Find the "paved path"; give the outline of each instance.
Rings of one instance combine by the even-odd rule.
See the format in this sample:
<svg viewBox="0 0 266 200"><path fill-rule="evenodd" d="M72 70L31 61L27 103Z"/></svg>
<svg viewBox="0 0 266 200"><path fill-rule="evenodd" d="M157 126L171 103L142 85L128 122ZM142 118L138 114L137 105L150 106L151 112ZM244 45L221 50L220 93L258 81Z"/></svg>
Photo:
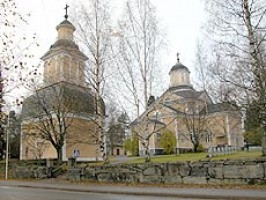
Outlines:
<svg viewBox="0 0 266 200"><path fill-rule="evenodd" d="M143 196L166 197L186 198L195 199L239 199L244 200L248 199L257 200L266 200L266 190L256 190L226 189L202 188L189 187L185 188L171 187L164 187L142 186L134 186L112 185L106 185L87 183L72 183L64 181L60 182L57 180L52 180L38 181L32 180L34 181L0 181L0 187L8 186L8 187L31 188L52 190L59 191L87 192L88 193L100 193L117 194L136 195Z"/></svg>
<svg viewBox="0 0 266 200"><path fill-rule="evenodd" d="M112 158L113 160L111 164L117 164L124 163L133 159L134 159L134 157L130 157L122 155L120 156L113 156Z"/></svg>

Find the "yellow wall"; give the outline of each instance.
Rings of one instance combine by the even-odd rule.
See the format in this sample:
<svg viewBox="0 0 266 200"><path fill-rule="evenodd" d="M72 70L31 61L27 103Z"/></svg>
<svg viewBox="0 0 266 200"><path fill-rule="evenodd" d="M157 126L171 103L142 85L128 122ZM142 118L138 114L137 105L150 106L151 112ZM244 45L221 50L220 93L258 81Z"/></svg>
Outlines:
<svg viewBox="0 0 266 200"><path fill-rule="evenodd" d="M102 130L96 128L95 124L92 120L76 118L68 122L72 124L70 125L66 139L66 157L73 157L73 150L76 149L80 151L80 157L87 158L91 158L93 159L97 157L100 159L101 155L99 142L97 145L95 139L100 137L100 131ZM51 158L57 158L57 154L55 149L48 140L44 141L41 137L40 131L41 127L40 123L32 122L24 122L22 125L22 150L21 159ZM37 124L40 128L36 128Z"/></svg>
<svg viewBox="0 0 266 200"><path fill-rule="evenodd" d="M191 131L188 129L193 127L191 126L187 127L187 121L191 121L194 117L194 127L202 132L200 142L205 148L214 147L222 145L227 145L239 147L243 147L243 134L241 126L241 114L237 111L226 111L211 113L199 116L195 114L187 115L177 114L177 112L161 105L165 102L173 108L184 113L192 112L196 112L196 109L202 110L208 101L207 96L200 97L199 100L191 99L193 100L186 99L186 101L181 97L173 94L169 92L159 99L155 104L151 105L148 111L147 111L140 117L139 124L135 123L132 127L132 131L142 135L148 130L149 134L154 133L149 140L150 145L149 146L150 149L161 149L160 140L160 136L163 130L167 129L173 132L178 137L177 144L177 148L184 148L189 149L193 148L190 136ZM148 118L157 120L164 123L166 127L158 132L154 128L155 123L148 123ZM209 137L209 143L206 142L206 132L212 133ZM144 149L140 142L140 150L144 150ZM155 116L156 111L159 115Z"/></svg>

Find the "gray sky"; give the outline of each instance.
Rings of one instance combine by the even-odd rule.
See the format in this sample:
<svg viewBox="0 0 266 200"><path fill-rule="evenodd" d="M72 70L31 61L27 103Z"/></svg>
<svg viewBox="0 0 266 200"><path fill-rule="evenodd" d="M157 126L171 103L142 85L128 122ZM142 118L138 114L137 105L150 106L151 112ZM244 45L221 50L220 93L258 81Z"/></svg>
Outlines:
<svg viewBox="0 0 266 200"><path fill-rule="evenodd" d="M164 91L160 91L169 87L169 72L171 68L176 62L176 53L179 52L181 62L191 70L192 80L195 73L193 67L195 60L195 51L198 40L200 36L200 31L204 17L204 9L202 0L150 0L156 7L160 24L166 31L167 35L165 36L169 46L168 50L161 56L162 70L161 78L162 80L160 87L154 95L158 96ZM36 62L39 62L39 58L44 54L55 41L57 36L56 26L64 19L65 12L64 8L66 4L70 5L69 10L71 14L71 8L79 1L85 2L89 0L16 0L20 11L25 14L30 13L31 15L28 21L27 32L36 33L40 46L35 52ZM119 16L121 12L122 4L123 6L126 0L111 0L111 5L112 15Z"/></svg>
<svg viewBox="0 0 266 200"><path fill-rule="evenodd" d="M203 5L201 0L150 0L157 8L157 12L161 25L166 28L167 35L167 39L169 43L169 50L162 57L163 61L162 62L167 70L170 70L171 66L175 64L176 60L176 52L180 53L181 62L192 70L194 61L196 44L200 34L200 29L204 16L204 12ZM28 29L33 32L36 32L39 39L40 47L36 53L36 57L42 56L54 42L56 40L57 34L55 27L64 19L64 8L66 3L70 5L70 10L72 5L78 1L76 0L17 0L19 8L26 13L31 13ZM119 15L121 11L121 7L126 0L111 0L111 5L113 10L112 14ZM86 2L86 0L78 0L81 1ZM167 72L165 76L169 76Z"/></svg>

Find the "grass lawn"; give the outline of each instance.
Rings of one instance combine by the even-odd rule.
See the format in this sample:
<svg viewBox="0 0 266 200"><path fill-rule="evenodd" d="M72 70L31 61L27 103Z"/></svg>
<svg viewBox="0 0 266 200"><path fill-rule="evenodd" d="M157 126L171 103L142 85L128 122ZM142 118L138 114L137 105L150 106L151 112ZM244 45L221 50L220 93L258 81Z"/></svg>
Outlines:
<svg viewBox="0 0 266 200"><path fill-rule="evenodd" d="M227 160L240 159L247 160L261 157L261 151L252 151L248 152L244 151L237 151L239 152L233 154L227 155L221 155L210 158L208 158L206 153L185 153L177 155L168 155L152 156L151 158L151 162L156 163L173 162L177 162L192 161L192 162L201 160L202 161L207 160L205 161L212 160ZM129 157L122 163L144 163L145 161L145 157ZM116 156L110 156L109 159L110 159L110 163L116 163L117 161ZM0 163L0 173L3 169L4 171L4 166L5 160L1 160ZM103 162L97 162L93 163L90 163L91 166L100 166L104 164ZM11 160L11 162L16 162L13 160Z"/></svg>
<svg viewBox="0 0 266 200"><path fill-rule="evenodd" d="M250 152L240 151L236 153L228 155L222 155L216 156L212 158L208 158L206 153L187 153L176 155L170 155L156 156L152 156L151 158L151 162L157 163L170 162L178 162L187 161L212 160L223 160L227 159L231 160L236 159L243 159L248 160L248 159L261 157L261 151L252 151ZM143 157L134 157L129 161L126 162L129 163L143 163L145 162L145 158Z"/></svg>

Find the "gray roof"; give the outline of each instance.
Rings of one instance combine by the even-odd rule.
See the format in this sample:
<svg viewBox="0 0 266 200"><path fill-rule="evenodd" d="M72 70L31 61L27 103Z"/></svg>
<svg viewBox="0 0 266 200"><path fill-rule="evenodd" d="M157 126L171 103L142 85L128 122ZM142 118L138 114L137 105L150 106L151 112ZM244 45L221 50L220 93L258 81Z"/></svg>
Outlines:
<svg viewBox="0 0 266 200"><path fill-rule="evenodd" d="M176 92L173 93L184 98L198 98L202 93L203 95L204 91L195 91L192 86L184 85L185 86L172 87L165 91L161 97L168 93L169 91L173 91L174 90ZM141 119L143 116L147 111L147 110L143 112L140 117L135 119L130 125L131 126L139 123L139 120L137 119ZM162 105L178 113L180 112L176 110L176 109L168 105L163 103ZM161 100L160 99L160 98L157 98L154 103ZM182 89L182 90L178 90L176 89ZM186 90L183 90L184 88ZM181 111L180 113L182 113ZM149 111L149 108L148 109Z"/></svg>
<svg viewBox="0 0 266 200"><path fill-rule="evenodd" d="M52 44L49 50L41 57L42 60L47 59L45 58L56 52L62 50L64 50L68 52L73 52L78 54L82 59L86 60L88 59L86 55L82 52L80 51L78 46L74 41L66 39L59 39L61 40L57 40L53 45Z"/></svg>
<svg viewBox="0 0 266 200"><path fill-rule="evenodd" d="M75 28L73 24L67 20L65 20L61 22L56 28L57 30L61 27L66 26L72 28L74 31L75 29Z"/></svg>
<svg viewBox="0 0 266 200"><path fill-rule="evenodd" d="M184 114L184 112L180 111L175 108L171 106L166 104L162 104L163 106L173 111L175 112L173 113L180 114Z"/></svg>
<svg viewBox="0 0 266 200"><path fill-rule="evenodd" d="M200 98L198 97L204 93L204 91L196 91L193 89L187 89L183 90L178 90L175 92L173 93L184 98Z"/></svg>
<svg viewBox="0 0 266 200"><path fill-rule="evenodd" d="M45 109L50 112L58 109L62 112L69 113L76 113L82 115L94 114L95 110L95 98L94 94L90 90L90 89L73 84L66 82L59 82L46 87L39 90L35 94L30 96L23 102L22 113L22 119L29 118L36 118L40 117L45 116ZM103 100L101 100L101 108L103 113L105 112L105 108Z"/></svg>
<svg viewBox="0 0 266 200"><path fill-rule="evenodd" d="M156 126L159 125L157 126L161 125L159 126L165 126L165 123L162 122L157 119L153 118L148 118L148 123L151 124L155 124ZM140 124L141 123L138 119L140 118L136 118L129 126Z"/></svg>
<svg viewBox="0 0 266 200"><path fill-rule="evenodd" d="M238 109L239 108L235 105L231 103L227 103L227 102L225 103L209 104L207 106L207 111L208 113L212 113L226 111L237 111ZM206 107L202 109L202 112L206 112Z"/></svg>
<svg viewBox="0 0 266 200"><path fill-rule="evenodd" d="M190 73L189 69L181 63L179 62L171 68L170 73L173 71L181 69L185 69L186 70Z"/></svg>
<svg viewBox="0 0 266 200"><path fill-rule="evenodd" d="M156 119L149 119L149 122L154 124L157 125L163 125L163 126L166 124Z"/></svg>
<svg viewBox="0 0 266 200"><path fill-rule="evenodd" d="M61 40L57 40L52 46L51 44L50 50L51 48L62 47L72 48L78 50L79 50L79 49L78 45L73 42L73 41L66 39L59 39Z"/></svg>
<svg viewBox="0 0 266 200"><path fill-rule="evenodd" d="M173 90L194 90L193 86L188 84L182 84L184 85L172 86L168 89L172 91Z"/></svg>

